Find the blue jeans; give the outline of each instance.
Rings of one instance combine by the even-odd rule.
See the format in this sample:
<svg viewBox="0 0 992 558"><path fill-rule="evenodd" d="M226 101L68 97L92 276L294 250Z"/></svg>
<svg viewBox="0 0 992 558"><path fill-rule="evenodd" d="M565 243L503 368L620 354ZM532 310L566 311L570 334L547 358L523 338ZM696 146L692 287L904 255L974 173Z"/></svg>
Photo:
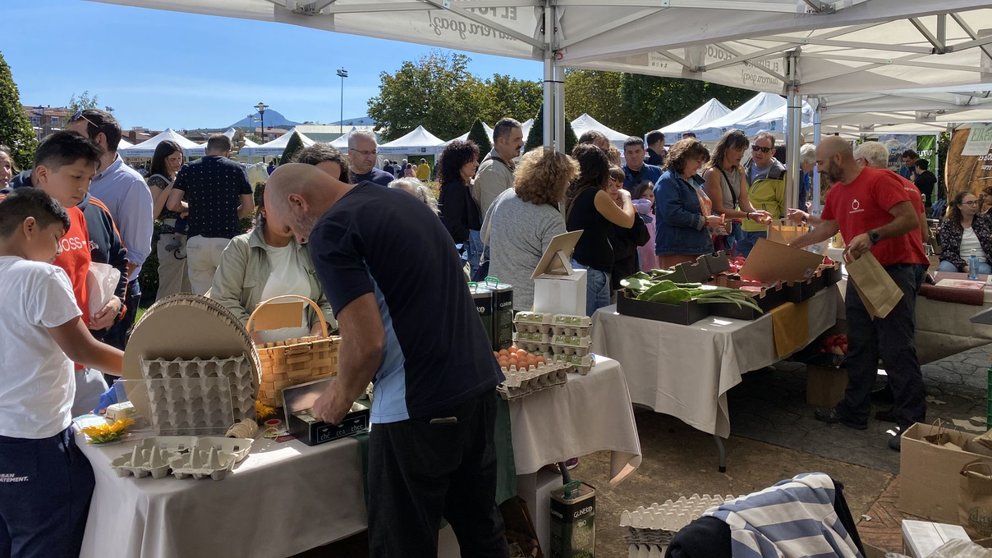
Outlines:
<svg viewBox="0 0 992 558"><path fill-rule="evenodd" d="M79 555L94 485L94 475L89 462L76 445L71 427L54 436L40 439L25 439L0 436L0 472L9 476L0 483L0 556L27 558L67 557Z"/></svg>
<svg viewBox="0 0 992 558"><path fill-rule="evenodd" d="M952 262L945 260L941 260L938 267L938 272L959 272L958 268ZM977 266L977 273L982 274L988 274L992 273L992 266L987 262L979 262Z"/></svg>
<svg viewBox="0 0 992 558"><path fill-rule="evenodd" d="M484 247L481 238L481 232L477 230L470 230L469 239L466 250L466 257L471 269L471 276L475 277L479 268L480 260Z"/></svg>
<svg viewBox="0 0 992 558"><path fill-rule="evenodd" d="M741 256L747 257L759 238L767 238L767 232L763 231L752 232L744 231L743 234L743 238L739 240L736 246L736 253Z"/></svg>
<svg viewBox="0 0 992 558"><path fill-rule="evenodd" d="M587 286L586 315L591 317L597 309L610 305L610 274L602 271L586 267L573 260L572 263L573 268L587 270Z"/></svg>

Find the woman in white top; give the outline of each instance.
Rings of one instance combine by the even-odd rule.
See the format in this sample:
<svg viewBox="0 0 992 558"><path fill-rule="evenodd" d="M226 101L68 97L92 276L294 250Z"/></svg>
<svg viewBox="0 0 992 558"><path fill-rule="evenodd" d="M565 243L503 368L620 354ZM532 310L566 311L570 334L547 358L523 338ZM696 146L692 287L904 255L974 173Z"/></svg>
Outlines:
<svg viewBox="0 0 992 558"><path fill-rule="evenodd" d="M987 258L992 254L992 224L986 216L977 215L979 208L979 198L966 190L956 194L949 206L939 232L939 237L941 248L939 271L950 272L970 272L970 256L974 254L977 259L977 274L992 274L992 269Z"/></svg>
<svg viewBox="0 0 992 558"><path fill-rule="evenodd" d="M337 330L336 322L313 267L306 245L299 245L294 237L267 221L265 205L259 202L255 228L250 232L233 238L224 251L210 290L206 295L222 304L245 324L260 302L282 295L300 295L315 301L321 308L331 330ZM252 334L256 341L267 342L303 336L319 332L319 322L308 308L299 328L288 328ZM258 193L258 200L262 200L263 186Z"/></svg>

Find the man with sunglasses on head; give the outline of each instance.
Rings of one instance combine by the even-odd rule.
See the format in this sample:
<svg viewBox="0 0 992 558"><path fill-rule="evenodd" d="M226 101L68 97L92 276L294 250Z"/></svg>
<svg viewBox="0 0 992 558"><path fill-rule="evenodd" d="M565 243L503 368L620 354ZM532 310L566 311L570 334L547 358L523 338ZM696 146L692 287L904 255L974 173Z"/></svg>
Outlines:
<svg viewBox="0 0 992 558"><path fill-rule="evenodd" d="M79 110L71 117L67 128L88 138L98 145L103 151L98 169L90 184L89 193L103 202L117 226L127 251L127 283L126 312L122 319L113 325L103 340L107 343L121 349L125 348L128 334L134 322L141 297L141 291L138 279L142 265L150 253L153 230L153 202L150 191L141 175L137 171L125 164L117 152L122 134L119 124L110 113L96 109Z"/></svg>
<svg viewBox="0 0 992 558"><path fill-rule="evenodd" d="M377 160L377 141L374 133L367 131L353 131L348 138L348 155L351 173L351 184L357 184L367 181L386 187L396 178L388 172L375 168Z"/></svg>
<svg viewBox="0 0 992 558"><path fill-rule="evenodd" d="M774 220L785 216L786 167L774 157L775 138L767 132L761 132L752 140L751 151L751 159L746 166L748 182L748 198L754 209L766 211ZM745 219L742 224L745 238L737 243L737 253L746 258L758 239L767 237L767 224L751 219Z"/></svg>

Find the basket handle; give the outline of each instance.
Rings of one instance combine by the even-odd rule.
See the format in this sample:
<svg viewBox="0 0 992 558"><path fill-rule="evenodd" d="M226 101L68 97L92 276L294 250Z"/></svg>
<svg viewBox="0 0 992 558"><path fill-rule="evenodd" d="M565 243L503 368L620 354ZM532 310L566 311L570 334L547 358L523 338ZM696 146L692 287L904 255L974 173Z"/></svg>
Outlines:
<svg viewBox="0 0 992 558"><path fill-rule="evenodd" d="M252 333L255 331L252 326L256 314L260 309L269 304L289 299L300 302L306 302L315 313L320 324L323 337L328 337L329 333L328 324L319 305L308 297L292 294L273 297L258 304L249 317L245 327L248 332Z"/></svg>

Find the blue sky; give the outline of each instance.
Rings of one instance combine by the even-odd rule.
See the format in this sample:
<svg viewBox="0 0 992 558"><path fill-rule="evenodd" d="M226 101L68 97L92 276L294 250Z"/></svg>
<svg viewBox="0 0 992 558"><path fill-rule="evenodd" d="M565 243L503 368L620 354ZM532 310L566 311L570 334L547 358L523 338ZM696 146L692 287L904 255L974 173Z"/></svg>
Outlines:
<svg viewBox="0 0 992 558"><path fill-rule="evenodd" d="M98 96L99 106L111 106L124 127L143 126L151 129L221 127L245 117L260 99L293 121L333 122L339 120L340 82L334 71L343 66L350 72L344 87L344 115L346 119L366 115L368 99L378 94L379 72L395 72L404 60L414 60L430 52L430 47L334 33L281 24L160 11L75 0L0 0L0 18L3 22L0 50L12 71L24 104L64 106L73 94L87 91ZM523 79L540 80L542 75L541 63L468 53L472 60L468 69L483 79L497 72Z"/></svg>

